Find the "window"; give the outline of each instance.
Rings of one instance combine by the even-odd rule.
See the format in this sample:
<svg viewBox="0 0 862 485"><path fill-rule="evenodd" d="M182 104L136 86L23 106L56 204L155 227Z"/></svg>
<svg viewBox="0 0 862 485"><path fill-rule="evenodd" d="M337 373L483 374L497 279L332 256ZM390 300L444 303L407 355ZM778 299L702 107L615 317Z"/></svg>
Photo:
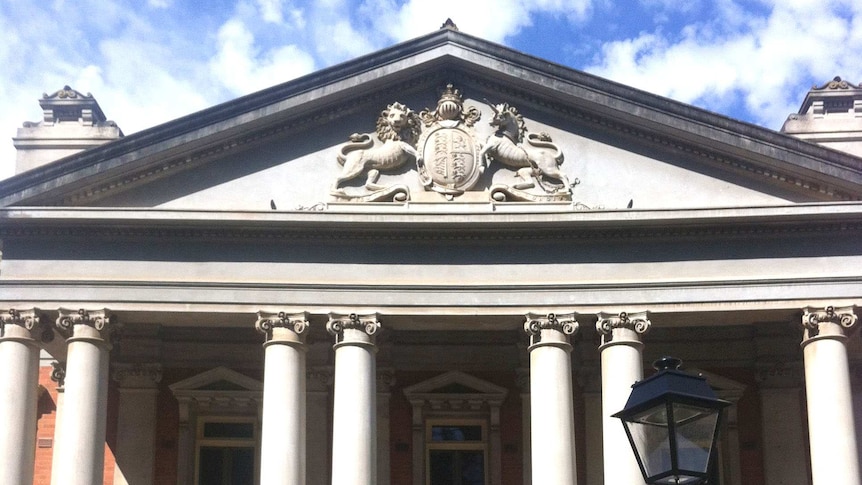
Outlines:
<svg viewBox="0 0 862 485"><path fill-rule="evenodd" d="M196 483L200 485L253 485L255 478L255 448L257 441L257 434L254 420L250 418L232 417L219 418L207 417L199 420L197 429L196 450Z"/></svg>
<svg viewBox="0 0 862 485"><path fill-rule="evenodd" d="M487 461L487 427L483 420L447 420L429 419L426 423L426 462L428 468L426 474L428 485L484 485L488 484Z"/></svg>

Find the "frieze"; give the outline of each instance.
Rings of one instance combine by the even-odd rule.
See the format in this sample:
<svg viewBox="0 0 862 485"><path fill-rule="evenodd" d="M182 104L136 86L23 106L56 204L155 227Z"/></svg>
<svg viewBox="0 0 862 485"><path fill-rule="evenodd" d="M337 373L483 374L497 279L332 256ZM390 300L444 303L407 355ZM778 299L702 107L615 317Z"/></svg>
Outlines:
<svg viewBox="0 0 862 485"><path fill-rule="evenodd" d="M252 229L248 227L233 228L144 227L123 227L115 226L93 227L68 227L36 224L24 226L10 227L11 223L7 218L7 225L0 227L0 238L6 239L47 237L74 238L129 238L135 240L142 238L175 238L193 240L216 238L239 240L343 240L446 241L475 240L478 236L485 240L572 240L659 239L673 239L687 237L712 237L735 238L753 235L762 236L768 235L783 236L814 234L851 234L853 238L858 233L862 233L862 223L848 222L812 222L804 225L774 226L754 225L718 227L713 226L697 227L690 226L674 227L622 227L614 229L599 230L589 227L574 230L569 228L549 229L516 233L509 231L482 231L480 237L476 231L442 232L423 232L397 231L388 225L383 231L359 230L346 231L335 228L329 230L319 227L314 228Z"/></svg>

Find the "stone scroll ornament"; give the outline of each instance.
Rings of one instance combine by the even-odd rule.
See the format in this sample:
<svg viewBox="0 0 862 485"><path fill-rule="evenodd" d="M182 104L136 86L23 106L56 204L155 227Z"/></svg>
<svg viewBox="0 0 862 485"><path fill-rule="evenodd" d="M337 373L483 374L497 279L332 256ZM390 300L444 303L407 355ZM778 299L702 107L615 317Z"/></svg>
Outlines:
<svg viewBox="0 0 862 485"><path fill-rule="evenodd" d="M494 114L490 124L497 131L489 137L481 151L481 157L490 166L492 162L497 162L516 172L521 181L513 185L496 184L491 187L491 197L497 201L529 201L546 202L571 200L573 185L560 167L564 160L564 154L547 133L528 133L522 116L517 109L507 103L497 104L488 103Z"/></svg>
<svg viewBox="0 0 862 485"><path fill-rule="evenodd" d="M419 152L417 167L420 181L425 188L442 194L449 200L474 187L485 168L480 155L480 144L475 135L473 126L481 117L480 111L474 107L465 107L460 91L448 84L442 93L434 110L425 109L420 114L424 127L418 144Z"/></svg>
<svg viewBox="0 0 862 485"><path fill-rule="evenodd" d="M409 199L409 188L404 185L385 186L378 184L380 171L395 170L417 159L416 143L420 133L420 122L417 114L401 103L395 102L382 111L377 121L376 132L372 134L354 134L349 137L349 141L340 147L337 159L342 168L331 189L331 195L340 200L364 202L385 201L403 202ZM366 173L366 181L363 188L348 192L342 187L343 183L358 177Z"/></svg>

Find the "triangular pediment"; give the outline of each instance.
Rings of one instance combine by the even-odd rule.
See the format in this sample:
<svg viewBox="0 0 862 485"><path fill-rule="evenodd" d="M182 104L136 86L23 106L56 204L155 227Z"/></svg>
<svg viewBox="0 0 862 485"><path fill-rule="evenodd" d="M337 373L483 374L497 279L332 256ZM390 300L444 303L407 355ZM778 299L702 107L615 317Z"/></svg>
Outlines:
<svg viewBox="0 0 862 485"><path fill-rule="evenodd" d="M480 395L493 396L503 400L507 393L507 389L460 371L451 371L405 388L403 392L410 399L420 396L426 398L436 395Z"/></svg>
<svg viewBox="0 0 862 485"><path fill-rule="evenodd" d="M197 391L246 391L261 392L263 389L263 385L260 381L256 380L225 367L221 366L177 382L169 386L173 393L178 396L182 394Z"/></svg>
<svg viewBox="0 0 862 485"><path fill-rule="evenodd" d="M537 59L447 28L381 51L128 136L0 182L0 206L52 205L220 210L294 210L357 205L333 195L332 185L343 172L336 155L354 134L374 134L381 111L398 101L418 113L436 106L449 83L461 92L465 108L476 108L482 117L475 125L476 146L488 145L495 130L489 122L494 110L485 100L517 107L531 135L548 134L565 158L560 167L574 186L566 202L578 209L637 209L774 205L791 203L862 199L862 161L858 158ZM390 173L383 170L379 186L407 185L412 201L453 202L494 202L494 186L521 186L516 170L492 162L465 195L430 191L418 165L408 163ZM369 168L345 185L362 186ZM561 202L551 197L539 202Z"/></svg>

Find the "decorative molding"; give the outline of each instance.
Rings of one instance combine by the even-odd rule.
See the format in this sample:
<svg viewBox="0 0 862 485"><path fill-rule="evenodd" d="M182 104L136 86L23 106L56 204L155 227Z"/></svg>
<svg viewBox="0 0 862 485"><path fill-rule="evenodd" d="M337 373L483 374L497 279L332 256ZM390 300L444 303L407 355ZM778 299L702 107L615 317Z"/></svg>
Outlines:
<svg viewBox="0 0 862 485"><path fill-rule="evenodd" d="M632 313L622 312L615 314L601 312L597 314L598 318L596 325L597 331L604 335L610 335L614 329L621 328L626 328L634 331L639 334L643 334L647 333L651 326L651 322L649 319L649 311Z"/></svg>
<svg viewBox="0 0 862 485"><path fill-rule="evenodd" d="M571 348L567 338L575 333L580 329L574 312L560 314L556 313L541 314L533 313L527 313L524 325L524 331L528 334L530 342L529 345L531 350L534 346L547 344L556 345L562 345ZM549 330L554 332L551 334L546 333Z"/></svg>
<svg viewBox="0 0 862 485"><path fill-rule="evenodd" d="M116 318L107 309L93 310L79 309L78 311L60 308L59 311L59 316L56 322L56 326L60 333L68 337L72 337L74 333L74 326L81 325L90 327L97 331L103 339L110 336L116 329Z"/></svg>
<svg viewBox="0 0 862 485"><path fill-rule="evenodd" d="M840 76L836 76L831 80L820 86L814 85L812 86L811 90L817 91L828 90L847 90L858 89L862 88L862 84L856 85L847 81L842 79Z"/></svg>
<svg viewBox="0 0 862 485"><path fill-rule="evenodd" d="M154 388L161 382L163 373L161 364L115 364L114 371L112 375L113 380L119 383L121 388Z"/></svg>
<svg viewBox="0 0 862 485"><path fill-rule="evenodd" d="M0 339L12 337L7 330L7 326L13 325L25 331L21 334L13 336L16 338L35 338L38 331L38 338L43 342L49 342L53 340L53 331L51 330L48 317L37 308L23 310L11 309L0 312Z"/></svg>
<svg viewBox="0 0 862 485"><path fill-rule="evenodd" d="M282 311L277 313L259 311L257 319L255 323L255 328L266 336L266 341L269 342L273 340L273 331L278 328L292 331L297 337L303 335L309 327L308 316L308 312L290 313Z"/></svg>
<svg viewBox="0 0 862 485"><path fill-rule="evenodd" d="M340 341L343 337L344 330L360 330L370 337L375 335L381 326L376 313L364 315L359 315L355 313L347 314L340 314L330 313L329 320L326 325L327 332L334 336Z"/></svg>
<svg viewBox="0 0 862 485"><path fill-rule="evenodd" d="M832 306L828 306L823 309L809 307L803 308L802 322L805 332L803 339L805 341L820 335L822 324L827 323L837 325L844 329L849 330L856 324L858 317L855 313L856 306L837 308Z"/></svg>
<svg viewBox="0 0 862 485"><path fill-rule="evenodd" d="M58 388L63 388L66 375L66 363L64 362L55 361L51 363L52 367L52 371L50 377L51 380L57 383Z"/></svg>
<svg viewBox="0 0 862 485"><path fill-rule="evenodd" d="M633 313L623 312L616 314L601 312L597 314L596 330L601 336L601 345L604 345L614 340L614 329L627 329L635 332L638 336L646 334L649 331L651 324L648 311L642 311Z"/></svg>
<svg viewBox="0 0 862 485"><path fill-rule="evenodd" d="M755 378L760 388L771 389L800 389L804 381L804 369L801 361L788 362L780 361L774 362L756 362L755 366L756 372Z"/></svg>
<svg viewBox="0 0 862 485"><path fill-rule="evenodd" d="M328 228L324 226L306 227L299 231L292 227L276 228L241 226L218 226L219 221L213 221L212 226L199 228L170 225L151 227L122 226L113 221L106 221L104 225L89 225L85 227L59 226L52 220L44 224L30 220L21 221L21 225L12 225L15 221L7 219L0 229L0 238L80 237L109 239L118 238L140 239L145 238L178 238L192 240L206 239L259 240L358 241L474 241L477 237L477 231L460 229L456 231L402 231L387 225L378 231L366 229L348 230L335 226ZM494 227L482 228L481 235L482 239L503 241L518 240L613 240L663 238L673 239L702 237L717 238L737 238L751 236L785 236L834 233L862 233L862 222L852 221L853 214L841 221L806 221L764 225L758 221L742 224L735 221L708 221L698 225L691 224L650 227L639 225L628 227L618 225L609 229L597 229L592 226L582 228L562 227L536 231L526 226L522 232L512 231L516 224L503 229ZM648 224L655 222L651 220L643 223Z"/></svg>
<svg viewBox="0 0 862 485"><path fill-rule="evenodd" d="M395 370L390 368L378 369L376 375L376 385L377 393L388 393L396 383Z"/></svg>
<svg viewBox="0 0 862 485"><path fill-rule="evenodd" d="M40 323L40 317L39 310L35 308L31 310L22 310L11 309L7 311L0 312L0 336L4 332L7 325L15 325L23 328L29 331L33 330L37 323Z"/></svg>
<svg viewBox="0 0 862 485"><path fill-rule="evenodd" d="M524 328L525 332L534 337L539 336L542 330L555 330L561 332L566 335L573 335L578 331L579 327L575 313L556 314L556 313L543 314L527 313Z"/></svg>
<svg viewBox="0 0 862 485"><path fill-rule="evenodd" d="M318 367L307 370L306 374L307 384L307 391L312 392L325 392L330 391L334 383L334 371L332 367Z"/></svg>
<svg viewBox="0 0 862 485"><path fill-rule="evenodd" d="M425 407L431 412L436 413L441 412L464 411L479 412L486 408L497 409L503 404L509 390L460 371L450 371L427 380L404 388L403 393L416 410ZM456 385L462 389L458 392L450 392L445 389Z"/></svg>
<svg viewBox="0 0 862 485"><path fill-rule="evenodd" d="M225 367L218 367L170 385L170 389L180 404L181 414L188 419L189 411L191 407L210 412L219 412L239 410L244 409L257 411L262 401L263 385L260 381L256 380ZM217 389L222 382L229 384L227 389Z"/></svg>

